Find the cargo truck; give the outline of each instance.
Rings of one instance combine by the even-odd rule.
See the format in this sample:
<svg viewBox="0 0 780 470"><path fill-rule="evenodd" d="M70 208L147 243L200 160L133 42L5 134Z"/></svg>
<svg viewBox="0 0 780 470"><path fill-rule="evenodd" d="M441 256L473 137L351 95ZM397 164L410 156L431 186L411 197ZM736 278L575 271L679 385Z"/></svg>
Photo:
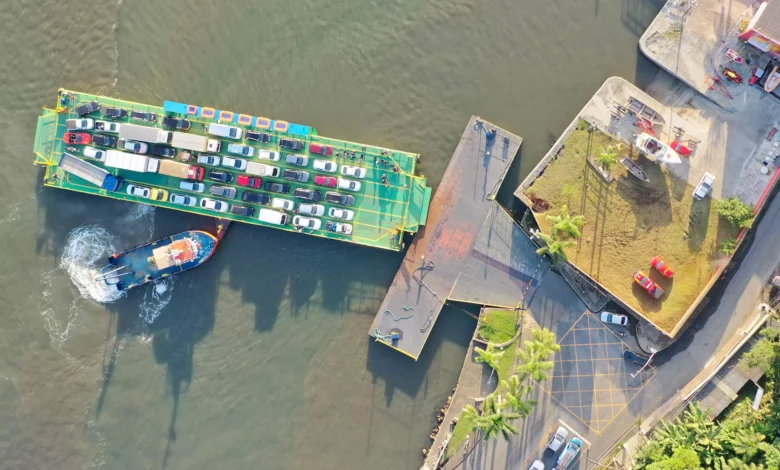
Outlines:
<svg viewBox="0 0 780 470"><path fill-rule="evenodd" d="M221 149L221 141L214 139L210 139L204 136L180 132L172 132L173 135L170 143L173 147L198 152L209 152L218 153Z"/></svg>
<svg viewBox="0 0 780 470"><path fill-rule="evenodd" d="M122 178L111 174L106 170L84 161L73 155L68 153L63 153L58 164L61 169L67 172L85 180L107 191L111 192L118 191L122 186L123 182Z"/></svg>
<svg viewBox="0 0 780 470"><path fill-rule="evenodd" d="M203 180L205 172L204 168L199 166L189 165L169 160L158 160L159 167L157 173L183 179L198 180L198 181Z"/></svg>
<svg viewBox="0 0 780 470"><path fill-rule="evenodd" d="M132 154L116 150L107 150L104 166L137 172L157 173L159 168L159 160L142 155Z"/></svg>
<svg viewBox="0 0 780 470"><path fill-rule="evenodd" d="M119 132L119 139L133 140L151 143L170 143L172 138L172 132L155 127L130 124L123 123L120 127Z"/></svg>
<svg viewBox="0 0 780 470"><path fill-rule="evenodd" d="M252 175L262 176L279 177L280 173L280 169L274 166L256 162L248 162L245 172Z"/></svg>

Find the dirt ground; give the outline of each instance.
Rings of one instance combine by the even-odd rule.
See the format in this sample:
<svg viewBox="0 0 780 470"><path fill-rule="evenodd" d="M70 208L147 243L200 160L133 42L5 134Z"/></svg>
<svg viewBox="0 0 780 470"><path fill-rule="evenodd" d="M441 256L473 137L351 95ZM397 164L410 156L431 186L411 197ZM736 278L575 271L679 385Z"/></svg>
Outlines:
<svg viewBox="0 0 780 470"><path fill-rule="evenodd" d="M670 331L698 295L724 257L718 248L723 240L736 236L738 232L716 214L710 196L698 202L692 198L693 187L660 166L642 156L627 143L623 142L620 156L628 155L645 170L650 179L648 184L631 175L620 162L610 170L614 180L608 184L587 161L587 156L597 154L600 148L619 142L601 131L587 132L589 124L581 120L576 129L567 140L563 151L525 193L530 199L545 201L535 205L536 210L548 203L550 208L537 216L543 231L550 233L545 215L557 215L562 205L567 204L572 215L584 215L585 221L580 242L566 250L568 259L626 303L663 329ZM656 301L632 280L633 275L638 269L647 274L665 290L665 295ZM667 280L651 267L650 260L655 254L660 256L677 272L672 280Z"/></svg>

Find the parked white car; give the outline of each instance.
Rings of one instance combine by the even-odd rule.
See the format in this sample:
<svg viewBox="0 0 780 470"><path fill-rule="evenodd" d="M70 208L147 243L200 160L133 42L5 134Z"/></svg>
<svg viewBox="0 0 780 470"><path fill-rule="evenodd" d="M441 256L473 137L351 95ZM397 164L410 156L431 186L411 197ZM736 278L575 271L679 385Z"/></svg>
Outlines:
<svg viewBox="0 0 780 470"><path fill-rule="evenodd" d="M253 157L255 149L249 146L240 144L230 144L226 147L228 152L246 157Z"/></svg>
<svg viewBox="0 0 780 470"><path fill-rule="evenodd" d="M295 205L294 201L289 200L281 198L272 198L272 207L274 208L291 211L295 209Z"/></svg>
<svg viewBox="0 0 780 470"><path fill-rule="evenodd" d="M89 158L93 158L100 161L105 161L107 155L105 150L97 149L93 147L86 146L83 150L83 155Z"/></svg>
<svg viewBox="0 0 780 470"><path fill-rule="evenodd" d="M224 156L222 159L221 165L224 167L229 168L236 170L243 171L247 168L247 160L243 159Z"/></svg>
<svg viewBox="0 0 780 470"><path fill-rule="evenodd" d="M66 120L66 130L92 130L95 126L95 121L90 118L80 118L78 119L70 119Z"/></svg>
<svg viewBox="0 0 780 470"><path fill-rule="evenodd" d="M360 179L364 179L367 173L366 169L362 168L343 165L341 168L341 175L348 176Z"/></svg>
<svg viewBox="0 0 780 470"><path fill-rule="evenodd" d="M278 161L280 160L280 156L279 152L266 150L258 150L257 157L259 159L264 159L272 161Z"/></svg>
<svg viewBox="0 0 780 470"><path fill-rule="evenodd" d="M529 468L529 470L545 470L545 466L543 462L539 460L535 460Z"/></svg>
<svg viewBox="0 0 780 470"><path fill-rule="evenodd" d="M565 443L568 436L568 431L564 426L559 426L551 438L547 446L552 452L557 452Z"/></svg>
<svg viewBox="0 0 780 470"><path fill-rule="evenodd" d="M325 207L321 205L317 204L300 204L298 209L298 213L306 214L309 215L320 216L324 215L325 211Z"/></svg>
<svg viewBox="0 0 780 470"><path fill-rule="evenodd" d="M197 158L197 163L203 165L216 166L220 166L221 161L220 157L216 155L204 154L200 154Z"/></svg>
<svg viewBox="0 0 780 470"><path fill-rule="evenodd" d="M313 164L313 168L316 170L332 173L336 172L339 166L334 162L323 160L314 160Z"/></svg>
<svg viewBox="0 0 780 470"><path fill-rule="evenodd" d="M338 188L353 191L360 191L361 187L361 182L340 178L338 180Z"/></svg>
<svg viewBox="0 0 780 470"><path fill-rule="evenodd" d="M229 205L228 203L221 201L208 198L202 198L200 202L200 207L206 209L214 210L220 212L227 212Z"/></svg>
<svg viewBox="0 0 780 470"><path fill-rule="evenodd" d="M602 311L601 314L601 320L606 323L610 323L625 326L628 324L628 320L627 316L606 311Z"/></svg>
<svg viewBox="0 0 780 470"><path fill-rule="evenodd" d="M130 184L127 188L127 194L133 196L145 198L149 198L151 193L151 189L146 187Z"/></svg>
<svg viewBox="0 0 780 470"><path fill-rule="evenodd" d="M351 224L328 221L326 224L326 229L327 231L349 235L352 233L353 228Z"/></svg>
<svg viewBox="0 0 780 470"><path fill-rule="evenodd" d="M138 154L147 154L149 147L147 143L137 141L120 139L118 143L121 150L124 150Z"/></svg>
<svg viewBox="0 0 780 470"><path fill-rule="evenodd" d="M304 217L300 216L294 216L293 219L293 225L297 227L307 228L313 230L319 230L321 227L321 221L320 219Z"/></svg>
<svg viewBox="0 0 780 470"><path fill-rule="evenodd" d="M330 208L328 212L329 213L329 217L339 219L350 221L353 220L355 214L352 210L336 208Z"/></svg>
<svg viewBox="0 0 780 470"><path fill-rule="evenodd" d="M711 192L713 184L716 178L715 176L707 172L705 172L702 178L694 190L692 196L693 194L694 199L700 200L707 196Z"/></svg>
<svg viewBox="0 0 780 470"><path fill-rule="evenodd" d="M171 203L188 206L193 207L197 205L197 197L192 196L188 196L176 194L171 194L169 200Z"/></svg>
<svg viewBox="0 0 780 470"><path fill-rule="evenodd" d="M95 122L95 129L104 132L115 133L119 133L120 129L120 123L99 120Z"/></svg>
<svg viewBox="0 0 780 470"><path fill-rule="evenodd" d="M189 181L180 181L180 189L195 192L201 193L205 191L205 184L197 182Z"/></svg>

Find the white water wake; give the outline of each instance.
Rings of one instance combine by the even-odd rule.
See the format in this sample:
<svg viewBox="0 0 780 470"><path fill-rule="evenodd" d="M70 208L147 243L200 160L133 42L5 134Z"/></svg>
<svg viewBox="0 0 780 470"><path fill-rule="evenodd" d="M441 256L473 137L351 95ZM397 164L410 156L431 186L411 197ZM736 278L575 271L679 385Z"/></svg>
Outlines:
<svg viewBox="0 0 780 470"><path fill-rule="evenodd" d="M99 226L93 225L76 228L69 233L63 251L60 266L68 275L81 294L82 298L93 300L100 303L111 303L122 297L124 293L100 280L94 280L100 273L100 268L105 264L108 257L117 251L115 245L115 238L105 229Z"/></svg>

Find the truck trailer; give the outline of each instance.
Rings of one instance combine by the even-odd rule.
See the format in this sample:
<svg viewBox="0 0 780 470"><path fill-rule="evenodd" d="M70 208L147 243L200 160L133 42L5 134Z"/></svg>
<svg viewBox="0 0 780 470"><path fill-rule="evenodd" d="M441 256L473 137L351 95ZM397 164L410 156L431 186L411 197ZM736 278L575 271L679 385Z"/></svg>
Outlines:
<svg viewBox="0 0 780 470"><path fill-rule="evenodd" d="M123 178L115 176L103 169L80 159L64 151L58 164L61 169L68 173L72 174L89 182L107 191L111 192L118 191L123 186Z"/></svg>
<svg viewBox="0 0 780 470"><path fill-rule="evenodd" d="M204 177L205 171L203 167L193 165L189 165L182 163L169 160L158 160L159 167L157 173L178 178L185 179L202 181Z"/></svg>
<svg viewBox="0 0 780 470"><path fill-rule="evenodd" d="M119 139L133 140L151 143L170 143L172 138L172 132L155 127L122 123L119 130Z"/></svg>
<svg viewBox="0 0 780 470"><path fill-rule="evenodd" d="M182 149L198 152L211 152L218 153L221 149L221 141L214 139L210 139L204 136L180 132L172 132L172 137L170 143L171 146Z"/></svg>
<svg viewBox="0 0 780 470"><path fill-rule="evenodd" d="M107 150L104 166L137 172L157 173L159 168L159 160L143 155L133 154L116 150Z"/></svg>

